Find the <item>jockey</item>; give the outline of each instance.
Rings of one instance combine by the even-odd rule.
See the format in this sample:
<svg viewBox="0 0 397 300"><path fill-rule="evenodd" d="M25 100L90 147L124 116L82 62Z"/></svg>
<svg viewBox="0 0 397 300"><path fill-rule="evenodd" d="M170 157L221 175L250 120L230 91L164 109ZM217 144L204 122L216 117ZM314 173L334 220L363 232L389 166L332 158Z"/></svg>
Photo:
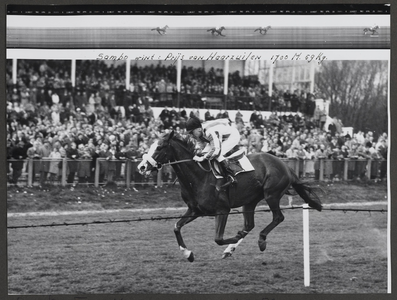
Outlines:
<svg viewBox="0 0 397 300"><path fill-rule="evenodd" d="M228 175L229 180L223 187L231 184L237 181L235 177L235 171L232 170L228 161L225 157L225 155L233 153L236 149L240 140L240 135L237 129L230 125L230 120L226 119L218 119L204 124L204 129L199 118L193 117L188 120L186 124L186 130L197 141L203 156L195 155L192 159L198 162L208 159L209 160L216 159Z"/></svg>

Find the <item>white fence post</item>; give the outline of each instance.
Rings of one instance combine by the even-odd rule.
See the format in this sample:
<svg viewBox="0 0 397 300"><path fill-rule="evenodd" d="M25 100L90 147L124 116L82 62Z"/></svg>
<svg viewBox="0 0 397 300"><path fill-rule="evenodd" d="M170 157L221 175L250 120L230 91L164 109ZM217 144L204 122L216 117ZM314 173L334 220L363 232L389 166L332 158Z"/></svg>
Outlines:
<svg viewBox="0 0 397 300"><path fill-rule="evenodd" d="M308 204L304 204L302 205L303 217L303 238L304 266L304 284L306 287L310 286L310 252L309 231L309 206Z"/></svg>

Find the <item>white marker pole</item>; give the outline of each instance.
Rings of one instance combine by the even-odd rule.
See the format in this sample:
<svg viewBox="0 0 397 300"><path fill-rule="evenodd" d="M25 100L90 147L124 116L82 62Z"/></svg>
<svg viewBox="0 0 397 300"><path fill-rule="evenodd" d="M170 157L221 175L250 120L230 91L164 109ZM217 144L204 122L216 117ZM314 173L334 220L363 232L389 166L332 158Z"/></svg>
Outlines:
<svg viewBox="0 0 397 300"><path fill-rule="evenodd" d="M14 58L12 60L12 80L14 85L18 84L17 83L17 77L18 73L17 75L18 70L17 69L17 60L18 59Z"/></svg>
<svg viewBox="0 0 397 300"><path fill-rule="evenodd" d="M304 283L305 287L310 286L310 256L309 229L309 206L308 204L304 204L302 205L303 211L303 244L304 250L303 248L304 256Z"/></svg>

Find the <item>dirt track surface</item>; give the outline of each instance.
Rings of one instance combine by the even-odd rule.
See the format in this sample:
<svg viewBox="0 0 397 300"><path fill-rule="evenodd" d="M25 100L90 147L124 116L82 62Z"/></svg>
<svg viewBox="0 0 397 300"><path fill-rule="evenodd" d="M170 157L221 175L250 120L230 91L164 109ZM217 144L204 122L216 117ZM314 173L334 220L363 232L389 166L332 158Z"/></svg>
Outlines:
<svg viewBox="0 0 397 300"><path fill-rule="evenodd" d="M159 215L166 217L180 215L182 211L160 211L156 208L144 211L135 210L115 210L94 212L82 216L83 211L67 215L8 217L9 226L52 224L71 224L91 221L93 225L8 229L8 287L11 294L31 295L36 294L119 294L120 300L125 293L140 294L218 294L241 293L247 294L290 293L328 294L333 293L386 293L387 283L387 214L380 213L330 211L310 212L310 229L311 287L303 287L302 224L302 209L285 210L285 220L267 237L268 244L265 252L260 251L257 244L259 232L272 220L271 213L255 213L256 226L234 253L230 259L221 259L224 247L218 246L214 240L214 217L199 218L183 228L183 236L189 250L194 252L195 262L188 262L179 249L174 234L174 220L151 220ZM243 226L242 215L237 214L229 216L225 234L226 238L234 236ZM96 221L111 219L119 220L144 219L148 221L94 225ZM375 207L365 205L369 210Z"/></svg>

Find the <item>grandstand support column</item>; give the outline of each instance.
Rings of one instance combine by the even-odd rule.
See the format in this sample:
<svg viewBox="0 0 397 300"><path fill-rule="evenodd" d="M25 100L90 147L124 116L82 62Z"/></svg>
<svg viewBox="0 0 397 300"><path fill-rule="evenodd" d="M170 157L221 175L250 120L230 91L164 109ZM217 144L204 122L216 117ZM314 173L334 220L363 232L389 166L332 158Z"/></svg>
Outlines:
<svg viewBox="0 0 397 300"><path fill-rule="evenodd" d="M126 187L129 188L130 188L131 178L131 170L132 166L131 161L132 160L128 159L127 158L125 166L126 174Z"/></svg>
<svg viewBox="0 0 397 300"><path fill-rule="evenodd" d="M61 180L61 184L62 186L66 186L67 180L66 181L67 175L67 158L63 158L63 160L59 162L63 163L62 164Z"/></svg>
<svg viewBox="0 0 397 300"><path fill-rule="evenodd" d="M14 58L13 58L12 62L13 60L12 69L13 69L12 74L12 80L14 85L18 84L17 83L17 60L18 59Z"/></svg>
<svg viewBox="0 0 397 300"><path fill-rule="evenodd" d="M272 95L273 81L274 66L272 62L270 62L269 74L268 91L268 95L270 99L269 104L269 111L271 111L271 99Z"/></svg>
<svg viewBox="0 0 397 300"><path fill-rule="evenodd" d="M227 103L228 87L229 69L229 60L225 60L224 63L224 109L227 109Z"/></svg>
<svg viewBox="0 0 397 300"><path fill-rule="evenodd" d="M33 169L33 159L29 159L28 162L28 187L32 187L33 185L34 170Z"/></svg>
<svg viewBox="0 0 397 300"><path fill-rule="evenodd" d="M162 170L159 170L157 174L157 187L161 187L163 186L162 177L163 173Z"/></svg>
<svg viewBox="0 0 397 300"><path fill-rule="evenodd" d="M130 91L130 65L131 59L128 58L126 62L126 79L125 83L126 89Z"/></svg>
<svg viewBox="0 0 397 300"><path fill-rule="evenodd" d="M75 87L76 79L76 59L72 59L71 64L71 79L72 87Z"/></svg>
<svg viewBox="0 0 397 300"><path fill-rule="evenodd" d="M324 160L322 159L319 160L320 164L319 177L319 181L324 181Z"/></svg>
<svg viewBox="0 0 397 300"><path fill-rule="evenodd" d="M349 161L346 159L345 158L344 165L344 174L343 178L346 182L348 179L348 167Z"/></svg>
<svg viewBox="0 0 397 300"><path fill-rule="evenodd" d="M181 82L181 76L182 64L182 60L177 60L177 76L176 80L177 86L176 85L177 91L177 107L180 108L180 100Z"/></svg>
<svg viewBox="0 0 397 300"><path fill-rule="evenodd" d="M369 180L371 179L371 173L372 161L370 158L367 162L366 171L366 175Z"/></svg>
<svg viewBox="0 0 397 300"><path fill-rule="evenodd" d="M99 160L101 159L97 159L96 162L95 172L94 185L96 187L98 187L100 182L99 183L100 167Z"/></svg>

